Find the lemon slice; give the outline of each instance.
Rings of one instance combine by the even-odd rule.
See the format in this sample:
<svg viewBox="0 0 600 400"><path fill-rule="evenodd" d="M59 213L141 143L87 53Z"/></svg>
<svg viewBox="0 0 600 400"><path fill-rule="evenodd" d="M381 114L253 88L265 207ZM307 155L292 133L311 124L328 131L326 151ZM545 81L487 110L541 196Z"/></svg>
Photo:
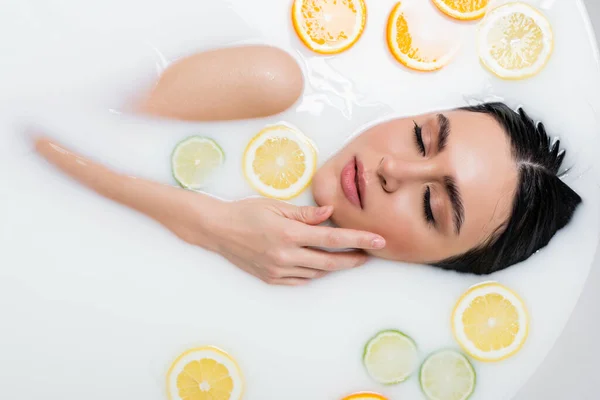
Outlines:
<svg viewBox="0 0 600 400"><path fill-rule="evenodd" d="M434 4L445 14L453 18L460 20L473 20L481 18L485 13L490 0L433 0Z"/></svg>
<svg viewBox="0 0 600 400"><path fill-rule="evenodd" d="M366 22L366 8L364 0L295 0L292 6L292 20L295 31L303 43L311 50L323 54L332 54L339 53L348 49L354 45L362 35Z"/></svg>
<svg viewBox="0 0 600 400"><path fill-rule="evenodd" d="M510 3L491 10L481 22L478 34L478 48L479 56L484 66L497 76L504 79L523 79L536 75L545 67L549 60L553 51L553 34L550 22L537 10L525 3Z"/></svg>
<svg viewBox="0 0 600 400"><path fill-rule="evenodd" d="M383 396L376 393L368 392L359 392L361 393L356 393L348 396L343 399L344 400L388 400L387 398Z"/></svg>
<svg viewBox="0 0 600 400"><path fill-rule="evenodd" d="M243 158L243 168L245 177L251 186L263 196L285 200L290 199L298 195L309 185L316 170L317 160L316 150L311 141L298 130L286 124L278 124L265 128L252 139L246 148Z"/></svg>
<svg viewBox="0 0 600 400"><path fill-rule="evenodd" d="M452 327L455 338L464 350L475 359L482 361L500 361L513 355L521 349L528 335L528 313L522 300L511 290L497 283L492 282L477 285L468 290L457 302L452 315Z"/></svg>
<svg viewBox="0 0 600 400"><path fill-rule="evenodd" d="M211 346L191 349L180 355L172 364L167 374L167 391L169 400L238 400L242 398L243 392L243 378L239 367L233 358L221 350Z"/></svg>
<svg viewBox="0 0 600 400"><path fill-rule="evenodd" d="M405 66L416 71L429 72L436 71L448 65L453 59L457 50L456 47L442 50L438 49L426 49L416 44L413 35L410 30L408 21L404 12L403 3L399 1L392 10L388 18L386 36L388 48L396 60Z"/></svg>
<svg viewBox="0 0 600 400"><path fill-rule="evenodd" d="M475 389L476 379L476 374L469 360L462 354L453 350L442 350L429 355L422 365L419 378L421 387L424 393L429 400L465 400L469 398Z"/></svg>
<svg viewBox="0 0 600 400"><path fill-rule="evenodd" d="M214 140L204 137L194 136L186 139L179 143L173 151L171 160L173 176L182 187L190 189L201 189L215 170L223 164L225 158L224 153L220 146Z"/></svg>
<svg viewBox="0 0 600 400"><path fill-rule="evenodd" d="M415 371L418 361L418 353L416 345L412 339L401 332L394 330L386 330L379 333L375 336L366 344L363 357L363 362L369 375L376 381L383 384L396 384L404 381Z"/></svg>

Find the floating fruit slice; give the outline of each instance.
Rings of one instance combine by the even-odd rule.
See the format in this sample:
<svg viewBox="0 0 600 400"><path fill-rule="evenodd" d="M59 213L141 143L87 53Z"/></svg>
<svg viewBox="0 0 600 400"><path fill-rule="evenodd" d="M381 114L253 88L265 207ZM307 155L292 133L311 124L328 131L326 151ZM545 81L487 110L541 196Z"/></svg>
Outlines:
<svg viewBox="0 0 600 400"><path fill-rule="evenodd" d="M388 400L387 398L383 396L376 393L366 392L359 392L361 393L356 393L346 397L342 400Z"/></svg>
<svg viewBox="0 0 600 400"><path fill-rule="evenodd" d="M418 351L415 343L412 339L401 332L394 330L386 330L379 333L375 336L366 344L363 357L363 362L369 375L376 381L383 384L396 384L404 381L414 372L418 364Z"/></svg>
<svg viewBox="0 0 600 400"><path fill-rule="evenodd" d="M453 18L460 20L475 20L481 18L485 13L490 0L433 0L434 4L445 14Z"/></svg>
<svg viewBox="0 0 600 400"><path fill-rule="evenodd" d="M510 3L491 10L481 22L479 28L477 45L479 56L484 66L494 74L503 79L523 79L536 75L545 67L549 60L553 51L553 33L550 23L539 11L527 4L521 3Z"/></svg>
<svg viewBox="0 0 600 400"><path fill-rule="evenodd" d="M204 185L215 169L222 165L225 158L224 153L220 146L213 140L205 137L193 136L184 140L177 145L173 152L171 160L173 176L182 187L192 189L200 189Z"/></svg>
<svg viewBox="0 0 600 400"><path fill-rule="evenodd" d="M238 400L242 398L243 390L243 378L239 367L233 358L221 350L211 346L191 349L180 355L172 364L167 374L167 391L169 400Z"/></svg>
<svg viewBox="0 0 600 400"><path fill-rule="evenodd" d="M402 9L402 2L398 2L388 17L387 32L387 38L388 48L397 61L409 68L420 71L435 71L440 69L449 64L454 56L456 48L444 51L437 49L426 54L424 49L416 45L413 36L410 32L407 19Z"/></svg>
<svg viewBox="0 0 600 400"><path fill-rule="evenodd" d="M432 354L423 362L420 372L420 384L424 393L429 400L465 400L469 398L475 389L476 379L476 374L471 364L466 357L462 354L453 350L442 350Z"/></svg>
<svg viewBox="0 0 600 400"><path fill-rule="evenodd" d="M358 41L364 30L366 22L366 8L364 0L295 0L292 7L292 18L294 29L301 40L309 49L322 54L332 54L339 53L348 49Z"/></svg>
<svg viewBox="0 0 600 400"><path fill-rule="evenodd" d="M497 283L492 282L477 285L468 290L457 302L452 315L452 327L455 338L461 346L470 356L481 361L500 361L513 355L521 349L528 335L528 314L525 306L521 299L511 290Z"/></svg>
<svg viewBox="0 0 600 400"><path fill-rule="evenodd" d="M265 128L252 139L246 148L243 159L243 166L245 177L252 187L264 196L285 200L295 197L303 191L309 185L316 170L317 160L317 154L314 146L309 139L296 129L283 123Z"/></svg>

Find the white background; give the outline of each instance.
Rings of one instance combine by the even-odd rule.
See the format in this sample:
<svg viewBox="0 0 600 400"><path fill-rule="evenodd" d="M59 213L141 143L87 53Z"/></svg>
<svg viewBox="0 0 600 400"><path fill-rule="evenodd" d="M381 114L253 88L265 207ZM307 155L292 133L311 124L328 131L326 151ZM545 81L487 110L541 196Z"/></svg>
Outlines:
<svg viewBox="0 0 600 400"><path fill-rule="evenodd" d="M531 379L513 400L569 400L573 399L582 400L595 400L599 398L598 377L600 354L600 258L597 254L596 259L579 302L562 335L553 349L548 355L545 361ZM600 0L585 0L597 37L600 43Z"/></svg>

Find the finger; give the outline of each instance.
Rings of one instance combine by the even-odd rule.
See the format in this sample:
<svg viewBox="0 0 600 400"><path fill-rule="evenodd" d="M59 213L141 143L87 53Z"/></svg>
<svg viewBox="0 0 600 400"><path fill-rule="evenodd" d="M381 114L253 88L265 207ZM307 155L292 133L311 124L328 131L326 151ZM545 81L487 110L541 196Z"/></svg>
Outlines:
<svg viewBox="0 0 600 400"><path fill-rule="evenodd" d="M311 279L301 278L279 278L281 279L277 279L269 281L268 283L272 285L294 286L301 286L306 285L311 282Z"/></svg>
<svg viewBox="0 0 600 400"><path fill-rule="evenodd" d="M333 212L333 207L329 206L317 207L305 206L300 207L295 207L285 210L283 210L284 216L290 219L310 225L316 225L320 224L330 218L330 217Z"/></svg>
<svg viewBox="0 0 600 400"><path fill-rule="evenodd" d="M290 267L285 269L283 273L284 277L289 278L295 278L316 279L321 278L327 274L327 271L317 269L308 267L300 266Z"/></svg>
<svg viewBox="0 0 600 400"><path fill-rule="evenodd" d="M357 251L336 253L332 253L321 250L313 249L302 249L296 258L297 258L300 265L307 268L324 271L337 271L354 268L364 264L368 259L368 255L361 251Z"/></svg>
<svg viewBox="0 0 600 400"><path fill-rule="evenodd" d="M349 229L336 228L319 226L304 226L297 227L298 237L296 242L302 246L310 246L334 249L343 249L350 248L368 250L376 250L383 249L386 244L385 239L379 235L367 232Z"/></svg>

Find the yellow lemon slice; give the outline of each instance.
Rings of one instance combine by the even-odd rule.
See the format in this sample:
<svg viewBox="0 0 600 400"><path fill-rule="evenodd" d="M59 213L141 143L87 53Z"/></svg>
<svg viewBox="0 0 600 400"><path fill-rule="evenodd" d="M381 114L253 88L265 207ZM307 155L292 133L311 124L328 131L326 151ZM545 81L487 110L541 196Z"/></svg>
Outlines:
<svg viewBox="0 0 600 400"><path fill-rule="evenodd" d="M172 364L167 374L167 391L169 400L238 400L242 398L243 390L243 378L239 367L233 358L221 350L211 346L191 349L180 355Z"/></svg>
<svg viewBox="0 0 600 400"><path fill-rule="evenodd" d="M243 158L243 168L245 177L251 186L263 196L285 200L295 197L308 187L316 170L317 160L317 153L311 141L298 130L286 124L277 124L264 129L253 138L246 148Z"/></svg>
<svg viewBox="0 0 600 400"><path fill-rule="evenodd" d="M445 14L453 18L460 20L475 20L481 18L485 13L490 0L433 0L433 3Z"/></svg>
<svg viewBox="0 0 600 400"><path fill-rule="evenodd" d="M401 1L392 10L388 18L387 29L387 41L388 47L395 59L405 66L413 70L429 72L439 70L451 62L457 49L447 49L443 51L439 49L425 49L417 45L410 31L408 22L403 10Z"/></svg>
<svg viewBox="0 0 600 400"><path fill-rule="evenodd" d="M499 361L507 358L518 352L526 340L528 333L528 313L523 301L511 290L497 283L492 282L477 285L468 290L457 302L452 315L452 327L455 338L464 350L472 357L481 361Z"/></svg>
<svg viewBox="0 0 600 400"><path fill-rule="evenodd" d="M295 0L292 6L292 20L295 31L303 43L311 50L323 54L333 54L342 52L353 46L360 38L364 30L366 22L366 8L364 0Z"/></svg>
<svg viewBox="0 0 600 400"><path fill-rule="evenodd" d="M545 67L550 58L553 51L553 33L550 23L539 11L527 4L521 3L510 3L491 10L481 22L479 28L477 44L479 56L484 66L494 74L503 79L523 79L536 75Z"/></svg>

